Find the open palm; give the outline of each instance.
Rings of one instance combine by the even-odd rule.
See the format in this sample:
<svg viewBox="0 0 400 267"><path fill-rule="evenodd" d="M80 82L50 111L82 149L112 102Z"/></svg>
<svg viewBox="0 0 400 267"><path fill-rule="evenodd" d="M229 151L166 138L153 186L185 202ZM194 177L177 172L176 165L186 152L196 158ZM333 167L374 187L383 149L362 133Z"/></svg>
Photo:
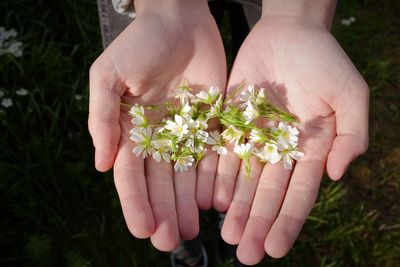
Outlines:
<svg viewBox="0 0 400 267"><path fill-rule="evenodd" d="M105 171L114 166L115 183L128 227L134 236L145 239L150 236L155 247L161 250L172 250L181 239L190 239L196 236L199 230L198 221L198 210L196 200L196 179L212 188L212 182L204 172L215 172L217 155L210 152L198 167L199 173L193 167L189 172L181 173L174 172L172 164L156 162L150 158L143 160L132 153L132 144L129 138L129 131L132 127L127 111L120 107L120 102L144 105L161 104L168 100L174 90L186 79L196 90L205 89L210 86L226 87L226 67L224 51L217 27L205 4L206 12L199 12L204 7L175 14L170 10L166 12L138 14L137 18L129 25L93 64L90 75L90 104L89 127L96 150L96 169ZM211 204L212 191L208 195Z"/></svg>
<svg viewBox="0 0 400 267"><path fill-rule="evenodd" d="M367 148L368 138L368 87L349 59L336 41L326 29L310 24L295 17L277 17L261 18L253 29L242 46L235 61L228 84L228 91L243 82L250 83L265 87L270 101L295 115L299 122L297 126L300 131L299 148L306 154L295 166L292 171L284 169L280 164L264 165L253 161L250 183L245 178L246 174L238 158L231 152L220 158L216 179L213 203L215 208L222 211L229 209L221 232L224 240L232 244L239 244L237 253L240 260L247 264L255 264L263 258L266 252L273 257L281 257L286 254L296 239L307 216L314 205L325 166L330 177L335 180L341 177L350 162Z"/></svg>

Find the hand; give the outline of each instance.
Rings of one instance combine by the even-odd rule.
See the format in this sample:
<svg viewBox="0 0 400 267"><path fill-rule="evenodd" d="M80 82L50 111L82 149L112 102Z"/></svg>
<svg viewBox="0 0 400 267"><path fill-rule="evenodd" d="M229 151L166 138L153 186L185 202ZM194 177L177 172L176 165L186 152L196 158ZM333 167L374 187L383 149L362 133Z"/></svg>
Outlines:
<svg viewBox="0 0 400 267"><path fill-rule="evenodd" d="M334 180L340 179L351 161L366 150L368 142L368 87L346 54L324 26L318 25L299 16L264 16L252 30L242 46L235 61L228 84L228 92L242 82L251 83L266 88L268 97L271 102L295 115L299 121L299 149L305 153L304 157L295 165L293 171L285 170L281 164L265 165L253 160L250 182L246 177L243 165L231 149L228 155L220 157L215 184L213 204L216 209L222 211L228 209L222 231L223 240L231 244L239 244L237 254L240 261L246 264L255 264L261 260L266 253L273 257L283 257L291 248L316 200L322 175L325 167L329 176Z"/></svg>
<svg viewBox="0 0 400 267"><path fill-rule="evenodd" d="M198 211L196 200L196 169L192 168L188 173L174 173L172 164L157 163L151 158L143 159L132 154L133 146L129 138L129 132L132 127L127 111L121 108L120 102L143 105L162 104L185 79L196 89L206 89L211 85L226 88L226 69L225 56L222 43L216 24L209 11L207 1L189 0L147 1L135 0L137 17L97 59L90 70L90 101L89 128L96 151L95 156L96 168L100 171L106 171L114 165L114 178L126 222L131 233L138 238L146 238L150 236L153 244L159 250L172 250L178 243L180 238L185 239L195 238L199 230ZM198 167L197 179L199 184L212 190L208 193L208 205L211 206L213 180L205 174L216 172L216 155L210 152Z"/></svg>

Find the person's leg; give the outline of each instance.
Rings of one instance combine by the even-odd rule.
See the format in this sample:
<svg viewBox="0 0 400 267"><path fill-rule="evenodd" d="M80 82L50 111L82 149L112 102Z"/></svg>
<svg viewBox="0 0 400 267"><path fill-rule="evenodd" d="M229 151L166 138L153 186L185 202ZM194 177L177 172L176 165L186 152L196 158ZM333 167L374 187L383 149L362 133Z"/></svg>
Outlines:
<svg viewBox="0 0 400 267"><path fill-rule="evenodd" d="M210 11L214 18L219 28L221 27L222 20L224 15L225 9L226 3L225 5L225 0L212 0L208 2L209 4Z"/></svg>
<svg viewBox="0 0 400 267"><path fill-rule="evenodd" d="M242 5L236 2L232 1L228 3L227 7L229 15L229 19L231 28L231 41L232 41L231 45L232 51L230 51L235 59L237 53L250 30L248 23L245 16L244 10Z"/></svg>
<svg viewBox="0 0 400 267"><path fill-rule="evenodd" d="M262 9L262 0L230 0L232 1L241 4L243 9L244 14L248 25L251 30L253 27L258 21L261 17Z"/></svg>
<svg viewBox="0 0 400 267"><path fill-rule="evenodd" d="M261 18L262 4L262 0L232 0L227 3L230 21L232 37L232 51L234 58L243 42L247 36L251 29L257 22Z"/></svg>
<svg viewBox="0 0 400 267"><path fill-rule="evenodd" d="M117 13L114 9L113 5L111 0L97 0L99 17L100 26L102 35L103 45L104 49L120 34L132 20L129 16Z"/></svg>

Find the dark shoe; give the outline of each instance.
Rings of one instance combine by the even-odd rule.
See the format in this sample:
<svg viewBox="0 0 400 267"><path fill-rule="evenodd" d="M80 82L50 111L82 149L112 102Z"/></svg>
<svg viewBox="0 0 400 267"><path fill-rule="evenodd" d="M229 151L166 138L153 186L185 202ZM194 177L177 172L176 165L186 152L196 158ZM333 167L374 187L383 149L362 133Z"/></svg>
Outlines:
<svg viewBox="0 0 400 267"><path fill-rule="evenodd" d="M236 255L237 245L231 245L227 243L223 240L221 236L219 236L219 241L218 239L219 244L220 254L222 260L232 262L233 266L236 267L243 267L248 266L243 264L242 264L238 259ZM219 222L218 226L220 234L222 227L225 217L225 214L221 213L219 213Z"/></svg>
<svg viewBox="0 0 400 267"><path fill-rule="evenodd" d="M176 253L171 253L170 259L172 267L207 267L208 265L208 258L207 253L204 247L202 246L201 245L200 255L197 257L193 258L185 257L181 259L178 259Z"/></svg>

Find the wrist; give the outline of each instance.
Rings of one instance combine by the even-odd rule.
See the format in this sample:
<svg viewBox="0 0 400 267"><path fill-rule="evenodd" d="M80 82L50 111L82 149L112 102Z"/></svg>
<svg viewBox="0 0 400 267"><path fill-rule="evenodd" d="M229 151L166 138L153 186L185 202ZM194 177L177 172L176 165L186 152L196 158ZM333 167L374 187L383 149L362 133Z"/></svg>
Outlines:
<svg viewBox="0 0 400 267"><path fill-rule="evenodd" d="M278 0L263 0L262 9L262 17L285 16L299 17L311 23L325 28L328 30L330 30L334 14L337 0L284 0L286 1Z"/></svg>
<svg viewBox="0 0 400 267"><path fill-rule="evenodd" d="M179 18L183 16L188 17L194 17L206 14L209 15L210 11L208 7L208 0L134 0L135 8L137 15L148 14L156 14Z"/></svg>

